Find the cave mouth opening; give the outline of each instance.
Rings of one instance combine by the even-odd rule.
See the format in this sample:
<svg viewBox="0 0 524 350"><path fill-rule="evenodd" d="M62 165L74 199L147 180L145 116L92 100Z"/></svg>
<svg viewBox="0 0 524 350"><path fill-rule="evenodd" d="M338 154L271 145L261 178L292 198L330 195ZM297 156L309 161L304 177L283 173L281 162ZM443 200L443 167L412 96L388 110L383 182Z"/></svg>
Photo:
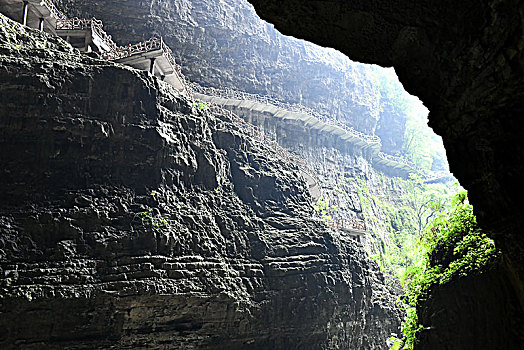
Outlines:
<svg viewBox="0 0 524 350"><path fill-rule="evenodd" d="M233 88L267 96L274 100L293 105L301 105L313 111L312 115L332 126L346 127L369 138L377 137L380 141L380 147L371 151L355 144L348 145L329 135L329 127L303 127L298 130L282 121L256 115L256 111L232 107L234 111L259 128L283 147L300 156L315 174L302 173L309 184L317 215L340 235L350 235L360 244L385 276L385 282L395 295L402 295L404 318L403 332L391 337L387 343L393 348L413 348L422 328L421 307L435 286L456 281L461 276L483 272L499 261L500 255L492 239L488 238L478 225L466 192L450 172L443 140L428 125L428 110L419 99L405 91L393 68L353 62L337 50L321 47L299 39L285 37L281 40L290 46L297 45L299 49L279 46L279 50L293 54L287 56L281 53L273 63L285 69L278 71L272 85L247 84Z"/></svg>
<svg viewBox="0 0 524 350"><path fill-rule="evenodd" d="M442 142L427 127L427 113L420 101L404 92L393 70L351 62L342 54L291 38L272 35L267 24L256 24L254 32L245 40L245 31L232 42L248 46L259 38L269 44L266 50L237 50L221 50L224 43L223 31L201 31L201 26L194 26L198 33L206 32L215 44L207 45L198 44L200 49L209 48L213 56L219 48L219 58L212 62L218 66L207 76L201 73L194 52L190 50L189 60L197 66L185 65L188 75L196 81L192 88L199 100L192 105L203 112L211 102L231 111L245 122L251 123L271 146L278 145L285 156L292 159L308 186L313 199L311 203L318 220L331 227L333 235L367 252L362 261L374 261L382 270L388 290L398 294L418 283L428 263L437 264L444 261L450 269L431 271L444 284L450 281L450 274L468 272L471 265L457 263L451 268L450 256L456 251L443 250L433 254L425 250L416 250L422 244L438 246L442 237L453 239L463 238L463 232L449 231L446 223L474 222L467 199L449 172ZM144 227L149 223L155 231L165 224L155 220L156 211L143 211L141 222ZM221 194L216 182L200 172L194 178L202 186ZM480 238L473 246L492 247L472 224L473 234ZM200 169L211 169L213 165L203 156L197 160ZM156 202L159 191L147 192L148 202ZM209 55L202 54L201 61L209 65ZM171 33L171 44L176 46L176 36ZM233 66L239 74L227 74ZM419 293L409 305L417 304ZM228 66L219 67L221 58ZM162 242L158 239L153 246L160 246ZM461 241L453 241L453 245L461 245ZM220 1L220 6L229 4L225 1ZM154 62L150 67L154 74ZM467 257L468 249L462 252ZM187 58L180 56L182 62Z"/></svg>
<svg viewBox="0 0 524 350"><path fill-rule="evenodd" d="M516 65L522 65L522 56L517 57L502 54L512 47L511 52L518 52L511 43L521 39L522 27L521 14L511 10L522 5L510 1L502 2L495 6L489 1L451 6L420 4L413 6L393 6L385 0L366 7L356 2L331 1L329 7L324 3L308 3L249 0L264 19L275 24L284 33L307 39L318 44L338 48L350 57L361 61L395 67L407 89L423 99L432 111L430 123L444 138L452 168L464 186L468 188L482 227L504 252L504 258L498 251L488 265L478 271L463 272L460 278L432 286L429 300L415 311L424 325L416 335L422 344L415 348L428 349L454 348L461 349L485 348L502 349L519 349L522 345L523 304L522 269L522 238L513 232L520 232L522 206L513 189L517 187L514 176L522 173L520 163L501 154L505 151L520 160L521 142L514 142L517 133L510 130L522 99L522 71L511 69ZM450 254L432 255L433 263L449 262ZM480 255L491 249L493 241L489 241L489 245L478 250ZM454 200L467 205L466 198L460 195ZM482 46L481 55L471 54Z"/></svg>

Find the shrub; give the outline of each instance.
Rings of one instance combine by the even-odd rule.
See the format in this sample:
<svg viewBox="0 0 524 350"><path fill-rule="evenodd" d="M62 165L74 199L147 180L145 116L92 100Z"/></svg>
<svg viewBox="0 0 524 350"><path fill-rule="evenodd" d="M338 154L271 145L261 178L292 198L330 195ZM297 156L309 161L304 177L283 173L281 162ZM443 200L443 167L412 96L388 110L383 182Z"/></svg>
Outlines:
<svg viewBox="0 0 524 350"><path fill-rule="evenodd" d="M496 260L499 254L495 247L494 241L481 231L473 212L473 208L468 202L464 191L455 196L449 209L434 219L431 225L426 229L419 246L423 251L424 260L422 269L413 269L406 279L407 291L404 297L406 316L402 326L402 331L404 339L404 349L412 349L416 341L417 333L425 327L419 323L417 310L428 296L431 289L435 285L448 283L453 280L474 273L480 273Z"/></svg>

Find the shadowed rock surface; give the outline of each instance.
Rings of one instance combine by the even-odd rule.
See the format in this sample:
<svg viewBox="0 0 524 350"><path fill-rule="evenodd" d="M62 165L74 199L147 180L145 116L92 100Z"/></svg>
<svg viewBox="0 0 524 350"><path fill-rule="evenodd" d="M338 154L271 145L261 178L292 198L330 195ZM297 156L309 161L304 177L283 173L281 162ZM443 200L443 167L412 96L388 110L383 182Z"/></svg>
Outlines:
<svg viewBox="0 0 524 350"><path fill-rule="evenodd" d="M464 1L459 3L426 1L349 1L249 0L262 18L274 23L284 34L292 35L340 50L354 60L394 67L406 90L420 97L430 110L430 124L443 138L447 151L451 170L467 190L481 224L503 249L507 263L501 269L510 278L488 283L489 278L476 280L465 287L470 298L480 298L471 308L457 304L458 312L470 315L470 322L466 322L451 336L436 328L428 332L420 345L421 349L441 348L441 339L448 338L447 348L474 348L472 344L482 343L481 338L488 344L506 344L507 348L520 348L523 341L523 322L524 239L521 233L524 222L521 192L523 173L523 131L521 117L524 111L524 100L522 16L524 5L523 1ZM501 322L495 332L486 332L475 326L491 317L495 318L502 315L511 320L511 326ZM504 295L507 290L513 301L509 304L495 297L484 300L476 293L480 285L484 288L495 291L491 295ZM428 306L425 315L436 313L447 305L438 302ZM489 314L480 309L485 302L500 309ZM426 326L431 326L435 319L425 317ZM445 287L453 295L454 285ZM497 336L496 340L487 337Z"/></svg>
<svg viewBox="0 0 524 350"><path fill-rule="evenodd" d="M146 1L128 0L118 2L106 0L59 0L60 7L69 14L84 17L94 16L103 20L108 31L121 43L126 43L146 39L153 35L162 36L172 49L185 74L190 80L206 86L221 88L227 87L253 93L273 96L282 101L302 104L327 114L359 130L369 134L375 133L381 137L385 152L395 153L401 150L406 120L394 96L389 96L390 87L384 86L379 70L375 67L352 62L339 52L325 49L304 41L282 35L270 25L260 20L251 6L244 0L150 0Z"/></svg>
<svg viewBox="0 0 524 350"><path fill-rule="evenodd" d="M364 256L363 250L350 239L339 238L313 216L310 195L296 168L280 160L273 151L255 142L224 115L200 111L192 101L147 74L80 55L61 40L20 26L0 15L0 157L2 165L0 176L0 347L8 349L68 348L72 349L115 348L240 349L385 349L385 339L399 327L399 314L378 267Z"/></svg>

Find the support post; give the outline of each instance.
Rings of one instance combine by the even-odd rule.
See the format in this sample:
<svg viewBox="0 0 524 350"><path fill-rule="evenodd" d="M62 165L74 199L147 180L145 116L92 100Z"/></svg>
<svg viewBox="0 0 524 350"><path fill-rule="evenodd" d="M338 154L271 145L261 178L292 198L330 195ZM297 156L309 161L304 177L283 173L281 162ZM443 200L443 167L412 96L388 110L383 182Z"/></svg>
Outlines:
<svg viewBox="0 0 524 350"><path fill-rule="evenodd" d="M84 39L84 52L86 53L90 52L90 45L92 42L92 33L90 32L88 33L86 33L86 35Z"/></svg>
<svg viewBox="0 0 524 350"><path fill-rule="evenodd" d="M39 30L42 31L44 30L44 19L45 18L41 17L39 19Z"/></svg>
<svg viewBox="0 0 524 350"><path fill-rule="evenodd" d="M28 1L23 1L23 12L22 23L25 27L27 25L28 13L28 5L29 7Z"/></svg>
<svg viewBox="0 0 524 350"><path fill-rule="evenodd" d="M151 58L150 61L150 68L149 70L150 74L154 75L154 71L155 61L156 59L155 58Z"/></svg>

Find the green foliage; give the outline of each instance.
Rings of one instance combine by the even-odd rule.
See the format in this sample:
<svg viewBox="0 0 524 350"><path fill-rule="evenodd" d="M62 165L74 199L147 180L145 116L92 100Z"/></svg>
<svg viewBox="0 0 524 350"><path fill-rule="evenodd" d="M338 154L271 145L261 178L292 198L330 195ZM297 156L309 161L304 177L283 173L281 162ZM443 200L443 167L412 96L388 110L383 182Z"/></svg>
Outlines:
<svg viewBox="0 0 524 350"><path fill-rule="evenodd" d="M314 206L315 211L319 214L324 221L331 221L333 220L331 216L330 214L329 216L329 210L337 210L336 206L330 206L329 203L329 199L325 199L321 196L317 201L317 202Z"/></svg>
<svg viewBox="0 0 524 350"><path fill-rule="evenodd" d="M378 263L383 273L396 277L400 281L408 280L412 275L421 269L422 257L418 248L423 230L434 217L443 211L447 202L449 190L444 184L425 184L420 176L413 175L406 181L398 178L393 179L382 176L377 177L381 184L377 188L384 188L393 187L399 192L400 196L388 196L369 188L363 179L347 179L356 187L363 213L368 226L372 228L370 233L374 238L368 242L369 248L368 254Z"/></svg>
<svg viewBox="0 0 524 350"><path fill-rule="evenodd" d="M402 340L399 339L393 336L389 338L388 337L387 344L389 346L389 350L400 350L402 346Z"/></svg>
<svg viewBox="0 0 524 350"><path fill-rule="evenodd" d="M208 109L209 107L208 103L197 99L196 102L193 103L193 106L197 107L199 110L204 111Z"/></svg>
<svg viewBox="0 0 524 350"><path fill-rule="evenodd" d="M427 297L433 286L448 283L453 280L474 273L478 273L495 261L499 254L496 249L493 241L484 234L479 227L473 212L473 207L467 203L466 192L462 191L454 197L449 208L434 219L421 238L419 246L423 257L423 264L421 268L411 270L408 276L404 278L404 283L407 287L406 299L406 318L402 326L405 349L412 349L416 341L417 333L424 327L418 321L417 308Z"/></svg>
<svg viewBox="0 0 524 350"><path fill-rule="evenodd" d="M150 210L136 213L132 221L131 228L132 232L134 232L133 222L139 221L144 229L150 229L155 232L160 232L161 229L167 226L167 220L161 217L162 216L157 216L153 215L153 209L148 209Z"/></svg>
<svg viewBox="0 0 524 350"><path fill-rule="evenodd" d="M414 211L413 214L416 221L418 235L421 235L430 222L431 219L444 211L446 205L448 194L448 190L444 185L438 184L425 184L420 176L415 174L410 174L409 180L405 181L404 186L407 190L404 199L409 202Z"/></svg>
<svg viewBox="0 0 524 350"><path fill-rule="evenodd" d="M402 154L419 167L426 170L430 170L433 164L434 159L442 158L445 159L445 150L441 138L435 134L427 125L427 112L416 108L408 108L405 110L406 116L406 124Z"/></svg>

